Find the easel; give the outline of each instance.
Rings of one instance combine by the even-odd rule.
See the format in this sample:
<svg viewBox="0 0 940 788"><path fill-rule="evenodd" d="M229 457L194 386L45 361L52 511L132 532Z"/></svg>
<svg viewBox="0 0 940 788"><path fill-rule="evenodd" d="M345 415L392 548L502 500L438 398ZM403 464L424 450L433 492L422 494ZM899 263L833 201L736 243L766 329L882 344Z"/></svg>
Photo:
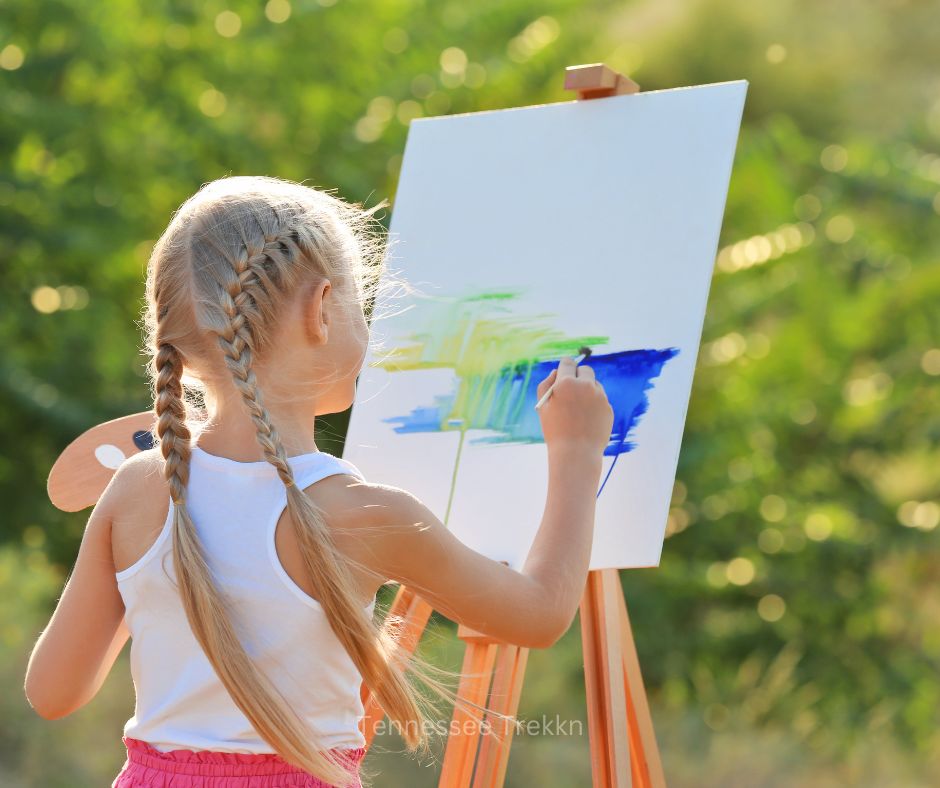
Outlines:
<svg viewBox="0 0 940 788"><path fill-rule="evenodd" d="M580 606L593 788L665 788L665 781L618 571L610 569L590 571ZM87 431L65 448L50 472L47 487L52 504L65 511L78 511L95 504L123 458L150 447L149 431L155 417L151 410L106 422ZM460 624L457 636L466 643L462 680L457 694L492 711L511 716L517 714L529 649L502 642ZM504 783L513 729L500 721L485 720L496 734L480 741L481 718L457 708L448 740L439 785L443 788L497 788ZM640 86L600 63L566 68L565 89L578 91L579 101L638 92ZM409 588L400 586L389 613L404 620L398 645L406 655L413 653L432 613L432 607ZM361 726L368 748L385 713L364 683L361 690L365 713Z"/></svg>
<svg viewBox="0 0 940 788"><path fill-rule="evenodd" d="M665 788L665 781L618 570L590 571L580 608L592 769L594 788ZM458 637L466 643L462 672L467 674L460 683L458 696L496 712L515 716L518 708L529 649L499 641L459 624ZM446 788L496 788L504 783L513 729L500 720L486 721L499 738L487 735L481 742L479 713L455 709L438 786ZM565 89L578 91L579 101L639 92L638 84L600 63L566 68ZM401 586L389 612L404 619L400 648L413 653L433 609L410 589ZM369 747L385 712L363 684L365 712L363 731Z"/></svg>

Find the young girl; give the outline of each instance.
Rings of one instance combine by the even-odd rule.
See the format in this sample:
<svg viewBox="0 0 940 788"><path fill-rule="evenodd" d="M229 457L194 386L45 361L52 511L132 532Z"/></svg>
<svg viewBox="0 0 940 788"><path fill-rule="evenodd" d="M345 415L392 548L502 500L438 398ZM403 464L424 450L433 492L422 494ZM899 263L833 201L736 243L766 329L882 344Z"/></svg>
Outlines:
<svg viewBox="0 0 940 788"><path fill-rule="evenodd" d="M386 259L373 211L300 184L264 177L228 177L207 184L181 206L153 250L147 274L145 326L156 413L154 446L121 464L91 515L73 574L29 661L25 690L30 703L43 718L58 720L93 699L129 636L137 707L123 730L128 759L111 788L361 785L363 748L361 682L372 691L411 749L427 745L426 705L407 675L412 671L442 697L455 698L425 662L396 651L395 621L373 617L376 590L390 580L408 585L445 616L496 638L530 648L549 647L567 630L576 612L587 575L602 454L612 430L613 411L591 368L566 356L538 388L539 397L554 382L556 388L539 412L548 454L548 493L540 529L521 572L465 547L414 495L364 478L353 464L316 448L314 417L349 408L368 345L367 304L376 294Z"/></svg>

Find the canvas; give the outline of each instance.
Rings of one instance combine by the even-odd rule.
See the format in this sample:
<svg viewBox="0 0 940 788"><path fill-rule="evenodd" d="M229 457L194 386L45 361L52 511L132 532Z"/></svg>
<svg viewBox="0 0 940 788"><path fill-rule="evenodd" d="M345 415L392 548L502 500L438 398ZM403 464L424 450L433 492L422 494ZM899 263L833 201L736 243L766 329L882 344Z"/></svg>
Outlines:
<svg viewBox="0 0 940 788"><path fill-rule="evenodd" d="M541 522L547 489L547 456L535 403L537 386L565 355L577 356L580 345L591 346L590 364L615 410L614 429L604 453L591 562L591 569L656 566L659 562L747 83L738 81L604 98L412 120L390 226L389 269L410 284L409 289L387 290L376 305L372 345L359 378L344 453L371 480L404 488L419 497L466 545L520 569Z"/></svg>

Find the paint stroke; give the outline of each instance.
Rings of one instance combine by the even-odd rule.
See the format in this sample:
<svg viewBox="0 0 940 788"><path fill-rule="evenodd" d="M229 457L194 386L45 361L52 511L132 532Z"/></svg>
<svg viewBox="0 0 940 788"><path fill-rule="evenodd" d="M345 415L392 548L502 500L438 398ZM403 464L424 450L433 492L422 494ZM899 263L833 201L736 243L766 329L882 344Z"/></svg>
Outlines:
<svg viewBox="0 0 940 788"><path fill-rule="evenodd" d="M436 396L433 404L414 409L410 414L383 419L387 423L395 424L394 431L401 433L478 429L500 433L471 439L475 444L534 443L544 441L538 413L534 408L538 385L558 364L557 358L533 363L525 362L507 365L496 375L460 379L457 392ZM588 361L581 362L594 370L596 379L603 385L614 412L614 422L610 440L603 453L607 456L615 456L633 450L632 432L649 408L648 392L666 363L680 352L676 347L660 350L642 349L592 355Z"/></svg>
<svg viewBox="0 0 940 788"><path fill-rule="evenodd" d="M429 297L422 299L422 330L410 333L401 344L369 364L393 372L450 367L457 378L454 392L435 395L432 403L415 408L409 414L382 419L400 433L461 431L462 435L473 428L499 434L476 437L470 442L480 444L544 442L538 412L534 409L538 384L553 370L562 356L576 356L582 344L596 349L586 363L604 387L615 413L613 431L604 455L615 457L636 447L630 435L649 406L647 392L667 361L680 352L676 348L631 350L599 355L596 348L610 342L607 336L567 336L551 325L552 314L521 315L515 301L522 292L517 290L471 291L459 296Z"/></svg>
<svg viewBox="0 0 940 788"><path fill-rule="evenodd" d="M576 355L579 347L584 344L595 348L608 342L610 337L594 335L569 337L550 325L552 314L521 315L511 302L521 294L518 290L475 292L459 297L430 297L422 299L423 321L422 330L408 334L401 343L369 364L393 372L439 368L452 368L459 379L477 379L495 381L509 365L533 364L543 359L559 358L563 355ZM460 390L458 398L460 407L475 404L465 401L472 393Z"/></svg>

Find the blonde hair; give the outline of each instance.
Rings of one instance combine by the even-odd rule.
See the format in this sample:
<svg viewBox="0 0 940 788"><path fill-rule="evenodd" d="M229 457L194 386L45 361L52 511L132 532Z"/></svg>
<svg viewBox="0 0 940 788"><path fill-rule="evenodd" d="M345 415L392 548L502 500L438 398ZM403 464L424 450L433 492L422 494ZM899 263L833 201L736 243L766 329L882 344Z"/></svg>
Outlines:
<svg viewBox="0 0 940 788"><path fill-rule="evenodd" d="M479 705L460 699L434 676L458 676L397 648L401 619L389 616L378 624L361 605L349 568L356 562L339 552L320 510L294 480L291 466L264 403L251 365L270 344L284 298L308 282L329 278L336 297L354 296L362 305L376 294L384 266L386 249L373 213L385 203L368 210L306 185L263 176L234 176L207 183L180 207L154 247L148 266L144 326L156 417L154 441L160 445L175 511L172 530L173 558L183 605L193 633L229 694L261 737L287 761L331 783L344 784L351 774L333 754L318 744L319 738L248 656L233 627L230 606L212 580L207 560L186 504L192 434L188 424L198 422L199 398L211 390L213 370L227 369L256 428L258 444L286 487L288 511L312 586L333 631L389 718L397 724L409 749L427 751L427 700L407 681L406 670L414 672L439 696L482 710Z"/></svg>

